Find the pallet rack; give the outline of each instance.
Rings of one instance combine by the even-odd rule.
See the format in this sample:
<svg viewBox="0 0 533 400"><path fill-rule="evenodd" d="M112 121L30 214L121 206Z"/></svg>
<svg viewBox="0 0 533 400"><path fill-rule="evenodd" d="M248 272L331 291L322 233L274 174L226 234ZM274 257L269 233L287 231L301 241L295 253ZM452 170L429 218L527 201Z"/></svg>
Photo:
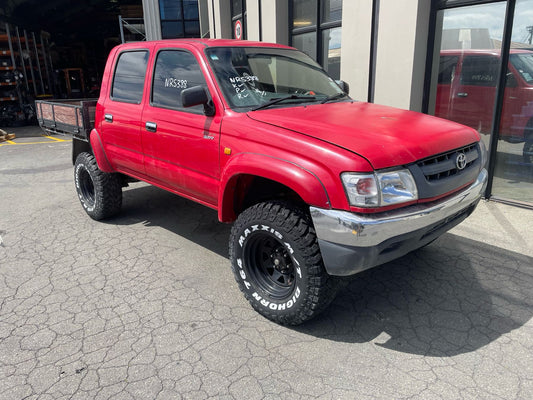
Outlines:
<svg viewBox="0 0 533 400"><path fill-rule="evenodd" d="M48 43L48 34L42 32L37 37L34 32L28 32L6 23L0 23L0 106L5 115L7 108L11 114L18 114L11 117L14 122L29 118L27 109L33 109L33 99L51 97L50 93L53 87L50 79L52 70L52 66Z"/></svg>

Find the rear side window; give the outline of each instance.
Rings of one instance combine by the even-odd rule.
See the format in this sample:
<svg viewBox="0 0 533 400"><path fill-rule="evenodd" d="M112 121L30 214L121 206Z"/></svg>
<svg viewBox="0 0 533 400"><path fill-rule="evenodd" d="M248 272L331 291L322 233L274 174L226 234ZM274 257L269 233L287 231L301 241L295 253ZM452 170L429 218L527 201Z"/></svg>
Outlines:
<svg viewBox="0 0 533 400"><path fill-rule="evenodd" d="M148 51L133 51L131 52L125 52L120 55L116 66L111 93L112 100L139 104L142 99L146 72L149 54Z"/></svg>
<svg viewBox="0 0 533 400"><path fill-rule="evenodd" d="M466 56L463 61L461 76L461 82L463 85L486 86L495 87L497 81L499 65L499 59L494 56Z"/></svg>
<svg viewBox="0 0 533 400"><path fill-rule="evenodd" d="M458 56L441 56L439 65L438 84L450 84L453 80L453 79L458 61Z"/></svg>
<svg viewBox="0 0 533 400"><path fill-rule="evenodd" d="M185 89L197 86L203 86L207 88L205 79L198 63L194 56L189 52L177 50L162 50L158 54L155 66L152 91L152 105L158 107L174 109L196 113L203 113L203 105L184 108L181 101L181 92Z"/></svg>

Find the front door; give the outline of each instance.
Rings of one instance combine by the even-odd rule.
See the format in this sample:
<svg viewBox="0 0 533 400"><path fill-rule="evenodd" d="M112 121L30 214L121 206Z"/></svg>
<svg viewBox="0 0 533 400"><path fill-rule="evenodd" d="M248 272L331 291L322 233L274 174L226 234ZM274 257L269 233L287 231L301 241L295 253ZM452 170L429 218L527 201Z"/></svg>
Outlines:
<svg viewBox="0 0 533 400"><path fill-rule="evenodd" d="M144 107L141 126L146 173L155 179L157 183L180 194L213 207L217 206L219 174L219 149L220 123L213 117L206 116L202 105L186 108L181 104L181 93L184 89L196 86L208 88L202 70L194 55L190 51L160 48L156 55L149 103Z"/></svg>

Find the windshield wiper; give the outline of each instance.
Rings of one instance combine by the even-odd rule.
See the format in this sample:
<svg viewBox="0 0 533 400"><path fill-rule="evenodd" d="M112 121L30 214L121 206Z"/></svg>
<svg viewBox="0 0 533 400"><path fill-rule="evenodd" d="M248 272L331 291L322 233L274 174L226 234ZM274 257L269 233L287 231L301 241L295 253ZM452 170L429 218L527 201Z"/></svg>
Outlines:
<svg viewBox="0 0 533 400"><path fill-rule="evenodd" d="M316 100L316 97L312 96L302 96L293 94L291 95L279 98L275 98L263 104L252 109L251 111L254 111L266 108L275 104L288 100L308 100L312 101Z"/></svg>
<svg viewBox="0 0 533 400"><path fill-rule="evenodd" d="M344 92L340 93L337 93L329 96L320 102L320 104L324 104L324 103L342 98L349 96L345 93Z"/></svg>

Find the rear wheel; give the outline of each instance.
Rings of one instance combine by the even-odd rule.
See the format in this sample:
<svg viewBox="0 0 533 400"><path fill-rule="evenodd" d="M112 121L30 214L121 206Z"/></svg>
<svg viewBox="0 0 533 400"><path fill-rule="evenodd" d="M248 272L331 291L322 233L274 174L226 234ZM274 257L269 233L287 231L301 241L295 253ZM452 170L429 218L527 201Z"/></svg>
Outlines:
<svg viewBox="0 0 533 400"><path fill-rule="evenodd" d="M328 275L324 268L315 232L309 216L298 208L287 203L273 202L265 202L250 207L239 216L232 229L230 240L230 256L233 272L240 289L256 311L279 324L296 325L312 318L325 309L334 298L338 287L337 279Z"/></svg>
<svg viewBox="0 0 533 400"><path fill-rule="evenodd" d="M105 173L100 170L93 155L83 152L77 156L75 164L75 184L79 199L83 207L87 213L92 219L99 220L111 217L119 212L122 204L122 188L120 175L112 173Z"/></svg>

